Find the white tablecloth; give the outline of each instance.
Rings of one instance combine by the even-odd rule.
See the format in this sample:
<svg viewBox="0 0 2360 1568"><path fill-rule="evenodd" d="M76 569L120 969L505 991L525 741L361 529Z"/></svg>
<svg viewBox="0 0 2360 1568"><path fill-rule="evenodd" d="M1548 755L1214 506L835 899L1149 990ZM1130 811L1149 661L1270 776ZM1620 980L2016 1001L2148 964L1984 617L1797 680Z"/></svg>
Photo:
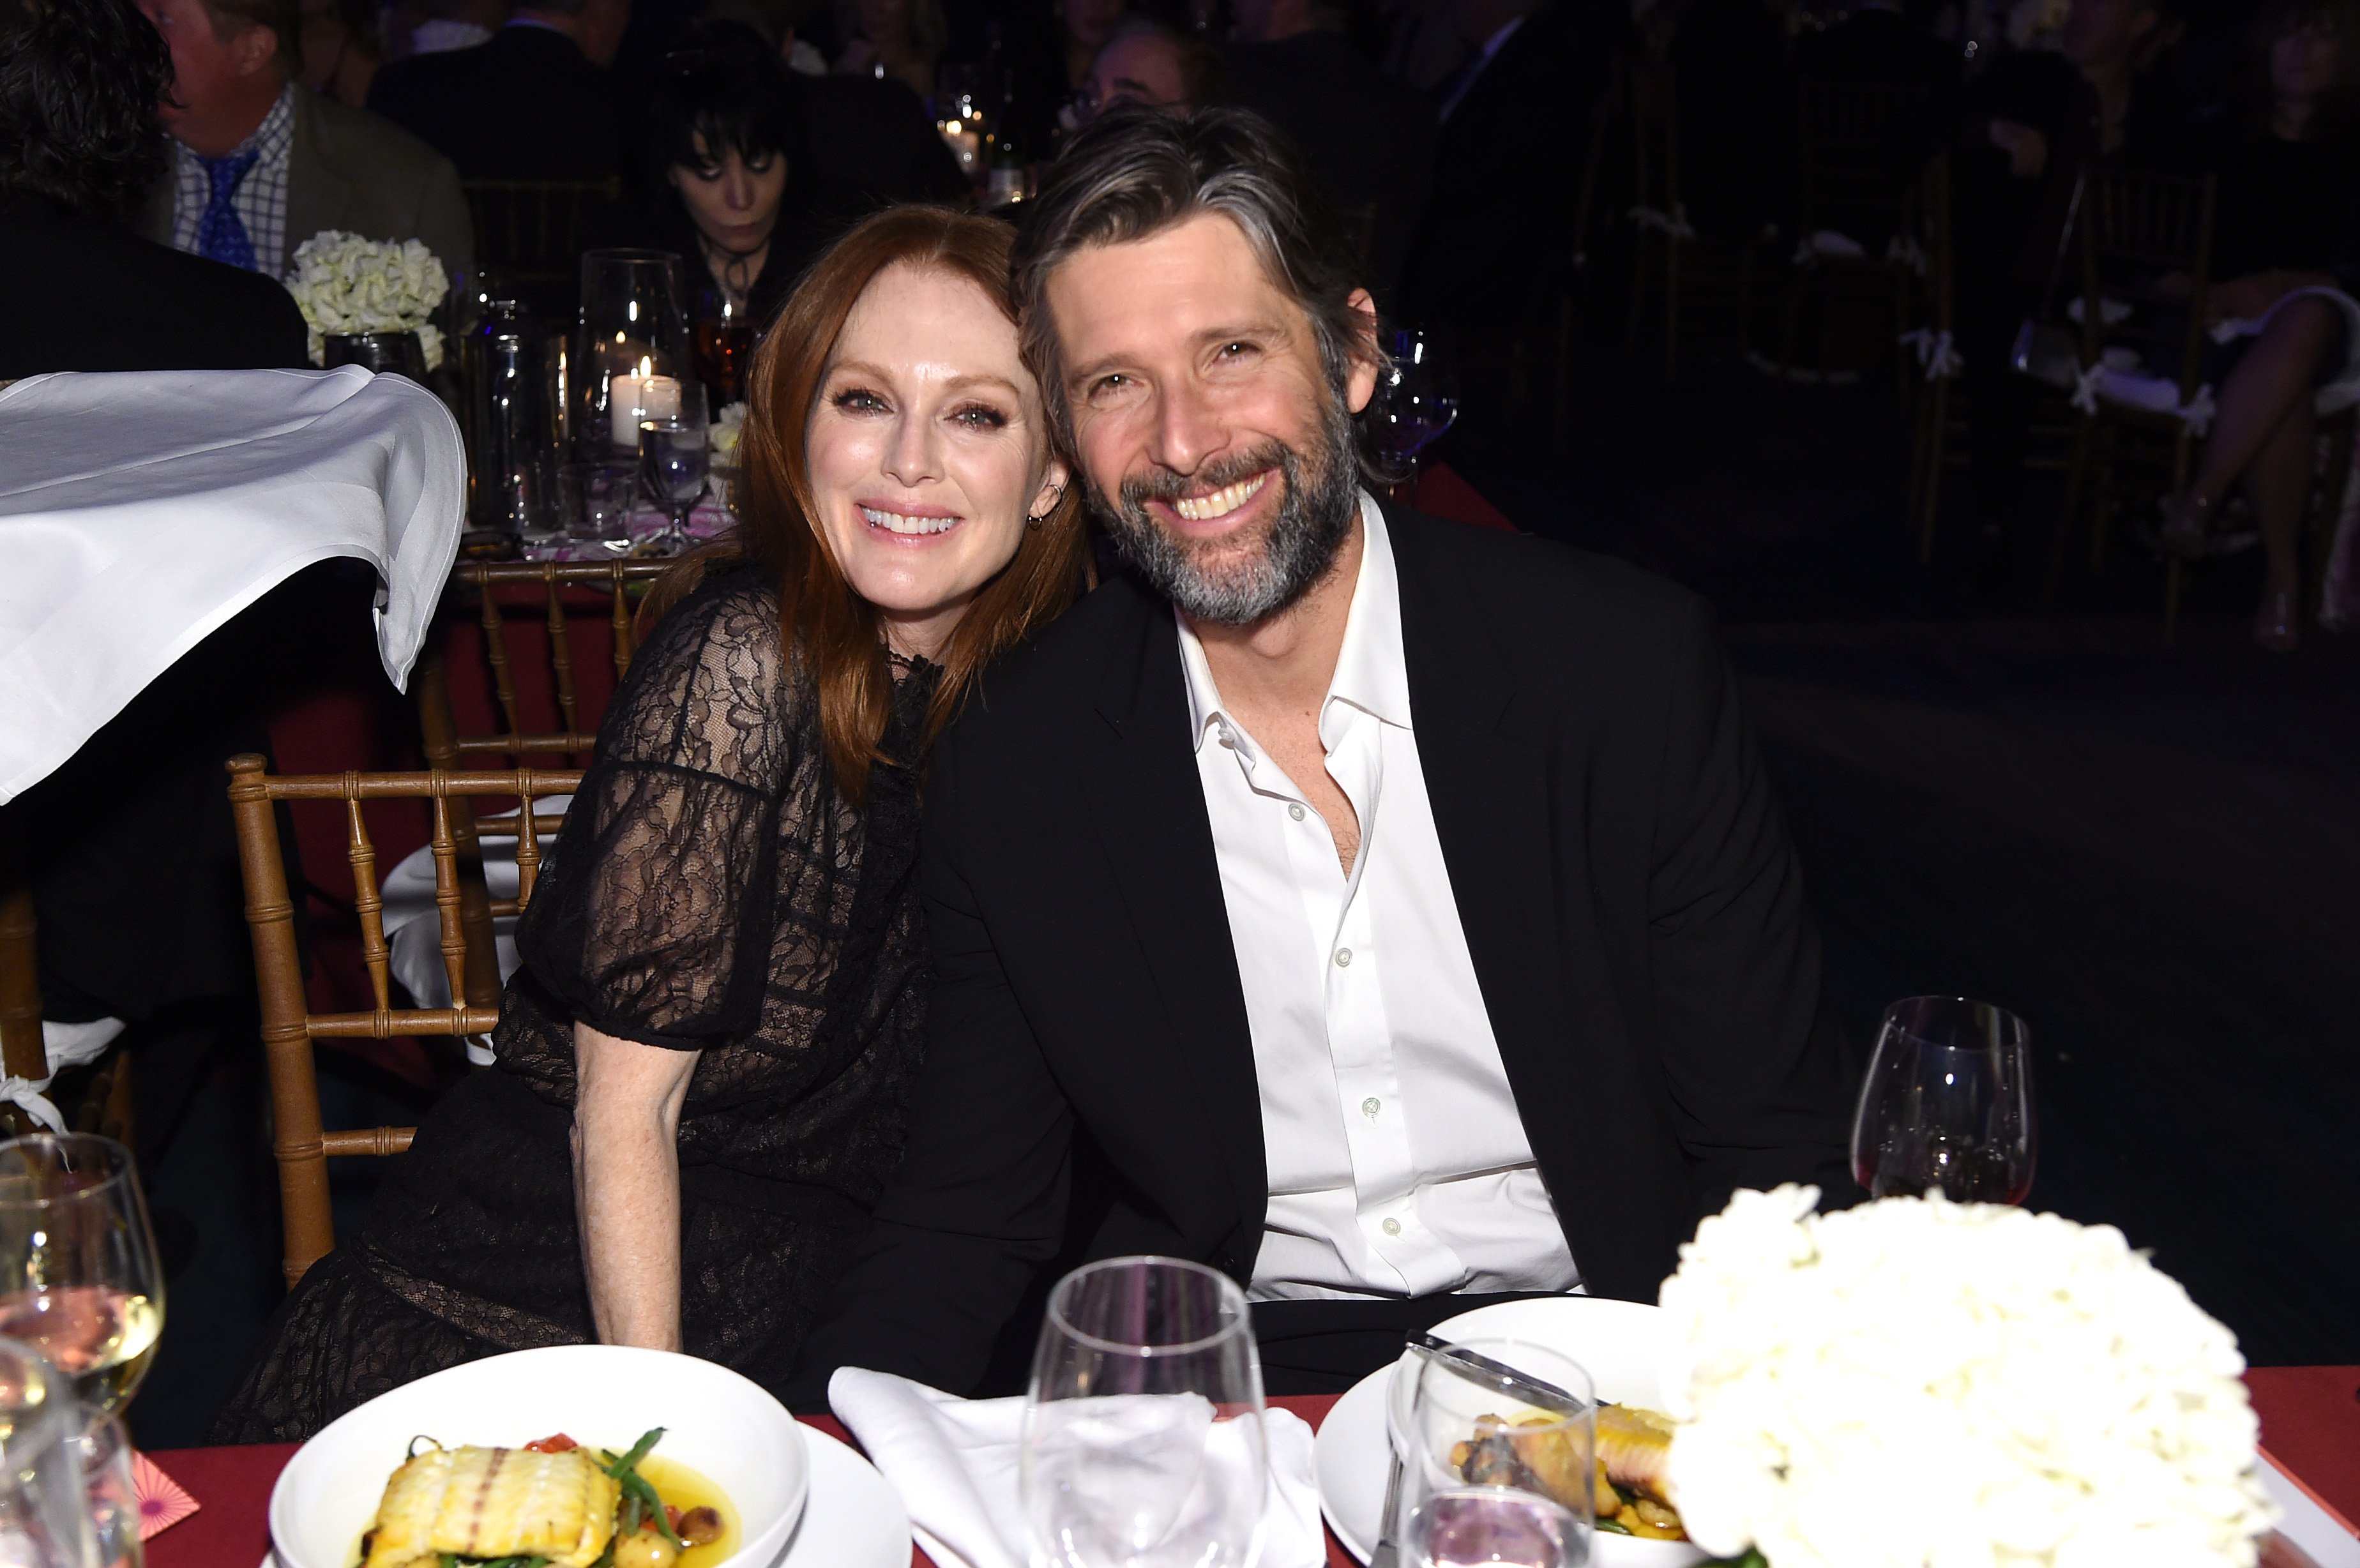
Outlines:
<svg viewBox="0 0 2360 1568"><path fill-rule="evenodd" d="M456 551L465 506L465 453L456 423L438 398L411 381L349 366L334 370L60 374L30 377L0 389L0 802L48 775L182 654L301 567L341 555L371 561L384 583L375 621L385 670L404 686Z"/></svg>

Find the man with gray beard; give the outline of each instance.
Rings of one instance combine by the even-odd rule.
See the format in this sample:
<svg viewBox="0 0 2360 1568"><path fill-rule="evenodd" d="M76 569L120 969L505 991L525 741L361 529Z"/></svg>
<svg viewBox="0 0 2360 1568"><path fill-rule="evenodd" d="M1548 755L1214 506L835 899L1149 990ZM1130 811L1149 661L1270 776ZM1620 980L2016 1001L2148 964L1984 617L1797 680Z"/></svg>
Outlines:
<svg viewBox="0 0 2360 1568"><path fill-rule="evenodd" d="M1398 1355L1405 1335L1499 1297L1580 1291L1651 1302L1696 1222L1740 1188L1805 1180L1855 1196L1842 1162L1852 1067L1820 1007L1820 956L1794 856L1702 604L1637 570L1539 540L1467 528L1378 502L1360 484L1354 423L1380 374L1374 316L1284 142L1251 114L1209 109L1185 116L1117 111L1083 130L1029 203L1014 261L1026 351L1064 445L1134 573L1108 583L989 677L934 753L923 869L937 969L928 1060L902 1164L788 1395L809 1408L837 1365L889 1369L961 1394L990 1384L994 1347L1051 1264L1149 1252L1207 1264L1245 1290L1272 1392L1335 1392Z"/></svg>

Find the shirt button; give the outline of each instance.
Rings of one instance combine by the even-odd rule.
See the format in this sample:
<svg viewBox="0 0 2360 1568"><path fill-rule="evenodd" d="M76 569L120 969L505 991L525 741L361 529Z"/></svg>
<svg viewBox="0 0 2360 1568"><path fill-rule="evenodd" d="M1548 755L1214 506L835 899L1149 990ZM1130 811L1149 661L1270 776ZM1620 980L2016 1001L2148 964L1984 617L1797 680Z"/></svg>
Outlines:
<svg viewBox="0 0 2360 1568"><path fill-rule="evenodd" d="M1300 804L1291 804L1287 807L1290 817L1294 820L1299 822L1304 820L1306 814L1304 807Z"/></svg>
<svg viewBox="0 0 2360 1568"><path fill-rule="evenodd" d="M1378 1116L1381 1107L1381 1102L1379 1098L1372 1096L1364 1099L1361 1103L1360 1108L1364 1116L1372 1119Z"/></svg>
<svg viewBox="0 0 2360 1568"><path fill-rule="evenodd" d="M1382 1222L1381 1229L1389 1236L1398 1236L1402 1231L1402 1225L1398 1219L1388 1218Z"/></svg>
<svg viewBox="0 0 2360 1568"><path fill-rule="evenodd" d="M1349 948L1338 949L1335 957L1335 964L1340 967L1349 967L1352 960L1352 953Z"/></svg>

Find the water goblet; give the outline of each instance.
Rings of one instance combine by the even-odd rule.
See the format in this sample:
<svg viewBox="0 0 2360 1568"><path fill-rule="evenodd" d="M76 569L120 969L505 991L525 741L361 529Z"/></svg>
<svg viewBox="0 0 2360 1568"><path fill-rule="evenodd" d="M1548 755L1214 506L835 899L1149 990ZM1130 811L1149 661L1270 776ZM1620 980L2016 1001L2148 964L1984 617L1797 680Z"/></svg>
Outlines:
<svg viewBox="0 0 2360 1568"><path fill-rule="evenodd" d="M669 523L656 544L657 554L676 554L687 546L686 517L705 492L709 471L706 430L701 421L673 420L641 422L639 446L639 485L650 501L666 515Z"/></svg>
<svg viewBox="0 0 2360 1568"><path fill-rule="evenodd" d="M1874 1197L1939 1192L1955 1202L2023 1203L2032 1185L2036 1152L2028 1030L2021 1018L1990 1004L1955 997L1920 996L1894 1003L1885 1012L1859 1101L1851 1144L1855 1179Z"/></svg>
<svg viewBox="0 0 2360 1568"><path fill-rule="evenodd" d="M1234 1280L1199 1265L1160 1257L1100 1260L1065 1277L1051 1294L1027 1391L1019 1492L1036 1564L1075 1568L1250 1568L1259 1552L1270 1485L1260 1369L1246 1302Z"/></svg>

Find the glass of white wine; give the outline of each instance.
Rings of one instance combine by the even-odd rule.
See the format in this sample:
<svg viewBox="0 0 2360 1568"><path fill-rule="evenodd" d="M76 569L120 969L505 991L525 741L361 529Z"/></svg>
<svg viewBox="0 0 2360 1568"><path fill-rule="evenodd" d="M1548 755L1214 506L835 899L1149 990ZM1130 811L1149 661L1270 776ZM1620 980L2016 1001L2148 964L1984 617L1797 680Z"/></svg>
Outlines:
<svg viewBox="0 0 2360 1568"><path fill-rule="evenodd" d="M152 1362L163 1323L164 1286L152 1228L131 1152L115 1140L88 1134L42 1134L0 1142L0 1334L35 1347L70 1378L82 1404L113 1414L128 1403Z"/></svg>

